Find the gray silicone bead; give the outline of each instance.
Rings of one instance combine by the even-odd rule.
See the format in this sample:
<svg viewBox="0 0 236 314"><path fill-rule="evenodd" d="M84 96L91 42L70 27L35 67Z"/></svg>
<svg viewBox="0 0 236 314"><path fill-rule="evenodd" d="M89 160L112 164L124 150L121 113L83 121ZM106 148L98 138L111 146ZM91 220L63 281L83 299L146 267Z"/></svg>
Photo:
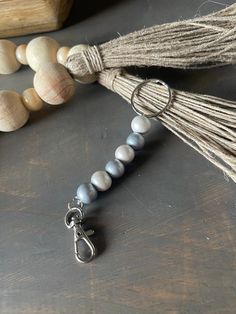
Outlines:
<svg viewBox="0 0 236 314"><path fill-rule="evenodd" d="M150 130L151 126L151 124L150 119L144 116L137 116L135 117L134 117L131 123L131 127L133 131L133 132L142 133L146 133Z"/></svg>
<svg viewBox="0 0 236 314"><path fill-rule="evenodd" d="M126 144L125 145L121 145L116 149L115 154L115 158L120 160L121 161L125 164L127 164L133 161L134 157L135 157L135 153L134 149L130 146Z"/></svg>
<svg viewBox="0 0 236 314"><path fill-rule="evenodd" d="M93 202L97 197L97 191L94 186L90 183L84 183L79 186L77 190L77 196L80 201L85 204L89 204Z"/></svg>
<svg viewBox="0 0 236 314"><path fill-rule="evenodd" d="M136 150L142 149L144 146L145 142L144 138L141 134L137 133L131 133L128 137L126 141L126 143L132 147Z"/></svg>
<svg viewBox="0 0 236 314"><path fill-rule="evenodd" d="M115 160L111 160L106 164L105 169L112 177L117 178L121 177L124 173L125 172L125 168L122 162L117 159L113 159Z"/></svg>
<svg viewBox="0 0 236 314"><path fill-rule="evenodd" d="M109 174L105 171L96 171L91 177L91 182L95 187L98 191L104 191L108 190L111 186L112 184L112 180Z"/></svg>

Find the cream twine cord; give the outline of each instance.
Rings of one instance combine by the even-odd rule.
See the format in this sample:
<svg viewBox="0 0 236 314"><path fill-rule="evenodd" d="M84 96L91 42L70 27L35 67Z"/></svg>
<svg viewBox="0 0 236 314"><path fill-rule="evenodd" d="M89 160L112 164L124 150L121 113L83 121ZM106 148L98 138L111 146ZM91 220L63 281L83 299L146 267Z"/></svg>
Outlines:
<svg viewBox="0 0 236 314"><path fill-rule="evenodd" d="M185 142L197 151L220 169L236 183L236 103L231 101L211 96L196 94L173 90L173 101L171 106L159 118L163 124L165 126ZM136 86L144 81L137 77L128 74L120 69L101 71L98 76L99 83L117 93L130 103L131 96ZM135 105L144 113L157 112L165 107L169 97L167 89L165 87L149 82L139 90L138 94L134 98Z"/></svg>
<svg viewBox="0 0 236 314"><path fill-rule="evenodd" d="M82 76L101 71L106 68L117 68L131 66L159 66L177 68L197 68L201 67L208 68L215 66L230 64L234 64L236 60L236 3L224 9L209 15L188 20L159 25L137 31L110 41L100 45L91 47L87 51L83 51L70 56L67 61L66 65L68 69L73 75Z"/></svg>

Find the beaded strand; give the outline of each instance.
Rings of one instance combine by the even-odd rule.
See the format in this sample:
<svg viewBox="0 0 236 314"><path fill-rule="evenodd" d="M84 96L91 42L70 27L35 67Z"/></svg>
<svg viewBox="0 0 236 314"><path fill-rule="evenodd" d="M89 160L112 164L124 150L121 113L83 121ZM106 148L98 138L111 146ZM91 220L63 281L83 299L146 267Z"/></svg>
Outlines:
<svg viewBox="0 0 236 314"><path fill-rule="evenodd" d="M87 49L89 45L77 45L71 48L65 46L61 47L57 41L47 36L41 36L32 40L27 44L22 44L17 47L14 43L8 40L0 40L0 74L6 75L14 73L20 69L21 65L27 65L36 72L34 76L33 87L26 89L20 94L14 91L4 90L0 91L0 131L7 132L16 130L23 126L28 120L31 111L37 111L42 109L45 102L51 105L59 105L65 103L74 95L75 89L75 80L81 83L91 83L96 81L96 75L92 74L85 77L72 77L65 67L67 57L77 52Z"/></svg>
<svg viewBox="0 0 236 314"><path fill-rule="evenodd" d="M131 128L133 132L128 136L126 140L126 144L120 145L115 151L115 159L110 160L106 165L104 170L97 171L92 175L89 183L83 183L78 187L77 192L76 198L84 204L89 204L93 202L98 197L98 192L102 192L106 191L111 187L112 183L112 179L121 177L125 171L125 166L132 162L135 157L135 151L142 149L144 147L145 141L143 135L149 131L151 127L151 122L147 117L138 115L139 116L134 117L131 123Z"/></svg>

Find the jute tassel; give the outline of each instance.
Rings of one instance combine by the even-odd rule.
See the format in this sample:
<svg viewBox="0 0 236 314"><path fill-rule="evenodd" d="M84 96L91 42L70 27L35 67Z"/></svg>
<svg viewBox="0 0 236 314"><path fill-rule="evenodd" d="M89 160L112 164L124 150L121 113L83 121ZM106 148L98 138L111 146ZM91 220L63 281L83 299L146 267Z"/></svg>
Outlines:
<svg viewBox="0 0 236 314"><path fill-rule="evenodd" d="M70 56L67 61L67 67L72 74L76 76L83 76L109 68L115 68L133 66L157 66L177 68L197 68L201 67L208 68L214 66L230 64L234 64L236 59L236 3L225 9L209 15L188 20L159 25L144 29L135 32L118 38L100 45L91 47L87 50L76 53Z"/></svg>
<svg viewBox="0 0 236 314"><path fill-rule="evenodd" d="M211 96L196 94L174 90L171 106L163 113L159 117L163 125L219 168L236 183L236 102L234 102ZM123 97L126 101L131 102L131 98L134 90L143 80L137 77L128 74L120 69L101 71L98 76L99 83ZM144 113L157 112L165 107L169 97L167 89L152 82L146 84L140 88L133 100L136 107Z"/></svg>

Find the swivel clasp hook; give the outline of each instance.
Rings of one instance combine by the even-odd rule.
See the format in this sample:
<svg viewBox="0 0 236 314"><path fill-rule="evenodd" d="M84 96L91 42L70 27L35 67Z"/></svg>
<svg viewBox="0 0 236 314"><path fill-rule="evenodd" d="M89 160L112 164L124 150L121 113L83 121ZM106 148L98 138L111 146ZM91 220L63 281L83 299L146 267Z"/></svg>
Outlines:
<svg viewBox="0 0 236 314"><path fill-rule="evenodd" d="M93 244L89 238L92 234L93 236L94 232L93 230L89 230L85 231L83 228L83 216L82 206L70 207L70 205L68 205L69 210L66 215L65 218L65 224L69 229L73 228L74 234L74 252L76 260L81 263L87 263L91 261L95 256L96 252L96 250ZM86 249L87 253L84 257L80 252L81 248L80 250L79 246L80 242L84 242Z"/></svg>

